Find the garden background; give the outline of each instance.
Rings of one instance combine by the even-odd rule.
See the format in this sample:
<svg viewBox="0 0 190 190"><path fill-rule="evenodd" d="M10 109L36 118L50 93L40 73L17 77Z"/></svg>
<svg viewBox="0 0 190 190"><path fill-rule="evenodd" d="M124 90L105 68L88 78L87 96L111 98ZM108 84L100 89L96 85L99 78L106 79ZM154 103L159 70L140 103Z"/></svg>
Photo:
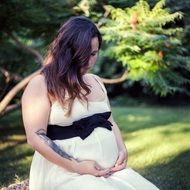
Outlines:
<svg viewBox="0 0 190 190"><path fill-rule="evenodd" d="M28 178L30 165L34 151L27 143L21 113L21 97L24 89L30 79L38 73L43 64L43 60L48 47L60 26L71 16L82 15L89 17L98 25L103 37L103 45L97 62L92 71L101 77L106 86L112 107L114 117L120 128L129 153L128 165L129 165L155 184L162 190L190 190L190 182L189 178L190 172L190 98L190 45L189 41L190 35L190 2L186 0L177 1L173 0L160 1L154 0L141 1L129 0L39 0L8 0L1 0L0 5L0 94L0 188L15 183L19 183Z"/></svg>

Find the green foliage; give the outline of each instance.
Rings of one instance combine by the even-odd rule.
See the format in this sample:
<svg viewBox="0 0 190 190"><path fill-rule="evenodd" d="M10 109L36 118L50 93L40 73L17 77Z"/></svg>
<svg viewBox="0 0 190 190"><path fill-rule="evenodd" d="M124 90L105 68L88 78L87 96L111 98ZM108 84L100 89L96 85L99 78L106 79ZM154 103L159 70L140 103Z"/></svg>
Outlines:
<svg viewBox="0 0 190 190"><path fill-rule="evenodd" d="M101 51L100 62L95 67L95 71L99 74L106 77L119 73L122 69L121 64L130 70L129 78L131 83L136 80L141 81L145 84L152 86L155 92L164 95L169 92L173 92L177 90L185 90L184 85L189 82L186 77L189 75L189 57L185 56L189 53L183 45L189 46L188 40L190 36L189 32L190 20L188 14L190 6L189 1L183 0L179 1L171 0L166 0L166 5L173 13L169 15L169 9L163 9L164 1L160 2L154 7L157 0L147 0L148 3L142 1L138 3L134 7L130 8L137 1L133 0L108 0L102 1L94 0L90 1L86 0L69 0L65 1L59 0L37 0L39 1L30 0L26 1L22 0L2 0L0 3L0 26L1 30L0 37L1 44L0 51L0 66L16 74L23 76L27 75L40 67L33 55L27 53L17 46L7 33L12 33L18 39L24 43L36 49L43 55L47 46L53 39L55 32L66 19L73 15L85 14L98 23L101 17L100 22L107 23L101 28L106 30L104 38L108 44L103 44L104 48L108 48L104 55ZM117 9L107 6L106 9L110 10L110 16L106 19L102 17L105 12L103 5L106 4L112 5L119 8ZM139 14L137 24L131 24L131 18L134 12ZM176 27L175 21L178 21L176 25L184 24L185 30ZM178 12L180 9L184 12L183 20L179 20L182 14ZM136 31L133 30L134 26L136 27ZM183 36L181 34L185 32Z"/></svg>
<svg viewBox="0 0 190 190"><path fill-rule="evenodd" d="M178 12L170 13L168 9L164 7L165 3L164 0L159 1L152 9L145 0L140 0L136 5L130 8L115 8L107 4L104 8L110 13L108 18L103 17L101 21L103 24L100 31L104 34L104 39L109 47L106 50L105 55L113 58L120 62L128 69L129 73L128 78L137 81L143 80L146 85L150 85L152 87L156 94L165 95L168 93L172 93L176 91L184 91L184 85L190 82L187 76L190 70L190 57L187 56L187 50L182 45L182 28L176 27L170 27L171 23L175 23L175 21L182 18L182 13Z"/></svg>
<svg viewBox="0 0 190 190"><path fill-rule="evenodd" d="M61 0L37 0L39 1L29 0L26 1L22 0L12 0L6 1L2 0L4 1L0 1L0 26L1 30L0 39L1 43L0 52L0 66L10 71L20 75L25 76L40 67L40 64L37 64L34 56L26 52L14 42L11 38L9 34L13 34L16 38L24 44L32 47L39 51L43 55L45 51L47 46L52 40L54 36L56 31L64 21L75 14L74 10L72 8L80 1L74 0L63 1Z"/></svg>
<svg viewBox="0 0 190 190"><path fill-rule="evenodd" d="M82 11L85 15L85 16L89 17L91 14L92 9L93 7L97 2L97 0L90 0L92 1L86 0L82 0L77 4L78 5L74 7L74 10L80 12Z"/></svg>

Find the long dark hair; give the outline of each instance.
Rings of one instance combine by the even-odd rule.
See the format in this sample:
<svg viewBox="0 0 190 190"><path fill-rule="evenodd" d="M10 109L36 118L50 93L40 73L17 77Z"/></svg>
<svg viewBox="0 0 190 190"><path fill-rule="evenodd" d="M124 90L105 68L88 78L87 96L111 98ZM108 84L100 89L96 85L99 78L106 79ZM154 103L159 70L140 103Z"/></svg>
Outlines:
<svg viewBox="0 0 190 190"><path fill-rule="evenodd" d="M99 43L99 49L100 49L102 41L101 35L95 24L89 19L83 16L76 16L72 17L64 23L58 31L53 41L50 45L45 60L44 65L41 71L41 74L44 74L46 81L47 86L48 94L56 99L61 105L63 107L67 105L68 109L66 116L70 115L74 99L77 98L88 103L86 96L91 92L88 86L83 80L81 71L88 68L88 64L91 54L91 41L93 37L98 37ZM81 89L84 89L86 93L82 93ZM68 91L68 97L66 100L66 94Z"/></svg>

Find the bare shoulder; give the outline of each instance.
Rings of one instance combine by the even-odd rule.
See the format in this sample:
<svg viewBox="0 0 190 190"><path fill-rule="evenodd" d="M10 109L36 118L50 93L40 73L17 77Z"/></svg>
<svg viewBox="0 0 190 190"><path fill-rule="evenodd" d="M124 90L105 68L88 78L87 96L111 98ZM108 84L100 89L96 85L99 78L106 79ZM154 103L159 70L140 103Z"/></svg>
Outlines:
<svg viewBox="0 0 190 190"><path fill-rule="evenodd" d="M40 95L44 94L44 96L47 92L47 88L46 86L45 77L43 75L39 74L35 76L29 81L29 82L26 87L22 96L22 100L27 97L34 96L34 95L38 96L36 95Z"/></svg>
<svg viewBox="0 0 190 190"><path fill-rule="evenodd" d="M103 83L103 81L100 76L97 75L92 73L87 73L91 76L94 77L102 83Z"/></svg>
<svg viewBox="0 0 190 190"><path fill-rule="evenodd" d="M45 88L45 77L43 75L39 74L35 76L29 81L28 86L37 87L42 86L40 87L44 86Z"/></svg>

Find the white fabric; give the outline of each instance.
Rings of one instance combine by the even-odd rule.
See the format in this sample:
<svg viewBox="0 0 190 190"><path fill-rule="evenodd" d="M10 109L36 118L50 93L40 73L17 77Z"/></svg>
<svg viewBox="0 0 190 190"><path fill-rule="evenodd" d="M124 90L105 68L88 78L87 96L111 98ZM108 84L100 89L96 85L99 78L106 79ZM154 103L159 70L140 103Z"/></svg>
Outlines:
<svg viewBox="0 0 190 190"><path fill-rule="evenodd" d="M116 172L109 177L108 178L91 176L92 175L80 175L76 173L72 173L61 167L49 161L36 151L35 152L32 161L30 171L29 182L30 190L78 190L76 189L85 190L96 190L100 189L105 190L158 190L158 188L150 182L129 167L121 171ZM113 166L117 159L118 151L115 137L113 132L101 127L97 127L86 139L83 140L78 137L62 140L53 140L62 149L75 158L82 160L88 159L89 160L94 160L100 165L105 168ZM75 100L72 110L71 117L67 118L64 115L65 112L57 102L52 105L49 120L49 124L55 124L63 126L72 124L72 122L81 118L92 115L96 113L100 113L110 111L108 104L106 99L103 101L89 102L89 110L80 102Z"/></svg>

